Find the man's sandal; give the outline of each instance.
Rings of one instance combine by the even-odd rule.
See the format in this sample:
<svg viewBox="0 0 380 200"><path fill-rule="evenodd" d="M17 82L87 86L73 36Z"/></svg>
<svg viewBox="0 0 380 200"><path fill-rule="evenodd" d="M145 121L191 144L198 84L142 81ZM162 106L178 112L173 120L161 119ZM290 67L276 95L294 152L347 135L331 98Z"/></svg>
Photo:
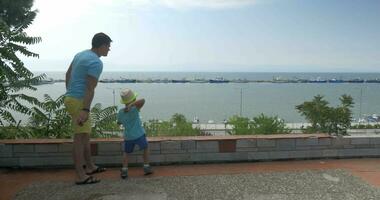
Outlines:
<svg viewBox="0 0 380 200"><path fill-rule="evenodd" d="M100 181L100 179L98 179L92 176L90 176L85 179L86 180L75 182L76 185L78 185L93 184L101 182Z"/></svg>
<svg viewBox="0 0 380 200"><path fill-rule="evenodd" d="M88 175L92 175L98 173L105 172L106 170L106 168L98 166L97 167L97 168L90 172L85 173Z"/></svg>

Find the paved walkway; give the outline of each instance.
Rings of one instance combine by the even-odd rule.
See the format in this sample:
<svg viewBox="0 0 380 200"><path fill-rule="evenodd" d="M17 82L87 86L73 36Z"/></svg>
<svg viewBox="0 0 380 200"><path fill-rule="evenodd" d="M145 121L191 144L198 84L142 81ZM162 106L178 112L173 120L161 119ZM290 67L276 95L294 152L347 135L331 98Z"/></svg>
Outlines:
<svg viewBox="0 0 380 200"><path fill-rule="evenodd" d="M142 168L130 168L130 177L127 181L119 179L119 168L112 168L96 176L102 179L101 183L92 185L80 186L73 185L74 173L72 169L52 169L16 170L0 169L0 200L15 199L94 199L98 200L127 199L343 199L380 199L380 159L369 159L315 160L301 161L286 161L266 162L188 165L154 166L155 174L144 178Z"/></svg>

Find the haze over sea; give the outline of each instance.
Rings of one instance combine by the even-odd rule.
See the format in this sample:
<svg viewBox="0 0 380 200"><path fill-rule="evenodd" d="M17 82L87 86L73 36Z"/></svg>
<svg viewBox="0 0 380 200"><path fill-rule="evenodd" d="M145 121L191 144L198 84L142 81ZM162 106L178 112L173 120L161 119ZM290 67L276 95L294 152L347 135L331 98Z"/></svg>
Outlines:
<svg viewBox="0 0 380 200"><path fill-rule="evenodd" d="M340 103L339 97L344 94L350 95L354 98L353 118L358 119L360 115L380 113L380 83L254 83L221 83L217 84L207 83L99 83L96 90L92 106L96 103L101 103L103 107L117 105L120 109L119 93L122 88L130 88L138 93L140 98L146 98L146 104L141 112L144 121L152 119L168 120L175 113L184 114L188 120L192 121L197 116L202 123L213 119L217 124L241 112L243 116L251 118L261 113L272 116L276 115L288 122L305 122L304 118L296 111L295 106L301 104L305 101L309 101L318 94L323 95L330 104L335 106ZM123 78L134 79L185 79L192 80L196 78L212 79L216 77L222 77L226 79L271 80L276 77L283 79L318 79L329 79L333 78L346 80L360 78L365 80L380 78L380 73L267 73L241 72L231 73L223 72L219 73L215 72L104 72L99 79L119 79ZM63 81L58 83L41 85L37 86L37 91L23 91L42 100L45 93L55 98L65 93L65 85ZM48 78L59 79L64 79L64 72L45 72ZM43 72L34 72L38 75ZM26 117L19 116L22 120Z"/></svg>

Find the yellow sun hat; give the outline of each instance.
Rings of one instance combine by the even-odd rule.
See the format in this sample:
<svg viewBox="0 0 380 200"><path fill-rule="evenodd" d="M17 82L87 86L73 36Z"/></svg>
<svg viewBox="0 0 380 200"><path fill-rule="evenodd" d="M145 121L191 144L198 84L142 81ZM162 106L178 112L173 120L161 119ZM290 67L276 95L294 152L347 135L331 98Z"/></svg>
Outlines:
<svg viewBox="0 0 380 200"><path fill-rule="evenodd" d="M131 90L129 89L125 89L120 92L121 100L119 101L123 104L129 104L135 101L138 95Z"/></svg>

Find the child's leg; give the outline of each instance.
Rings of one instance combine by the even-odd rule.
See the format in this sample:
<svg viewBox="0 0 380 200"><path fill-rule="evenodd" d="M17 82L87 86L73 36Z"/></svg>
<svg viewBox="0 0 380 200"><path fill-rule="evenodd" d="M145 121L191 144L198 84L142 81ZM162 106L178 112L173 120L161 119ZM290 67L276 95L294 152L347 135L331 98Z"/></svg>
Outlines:
<svg viewBox="0 0 380 200"><path fill-rule="evenodd" d="M143 155L144 165L149 165L149 149L147 146L144 150Z"/></svg>
<svg viewBox="0 0 380 200"><path fill-rule="evenodd" d="M144 163L143 167L144 173L144 175L148 175L153 173L153 171L149 163L149 150L148 145L144 150L143 157Z"/></svg>
<svg viewBox="0 0 380 200"><path fill-rule="evenodd" d="M128 168L128 156L126 152L124 152L123 155L123 160L122 164L123 168Z"/></svg>
<svg viewBox="0 0 380 200"><path fill-rule="evenodd" d="M128 156L126 152L124 152L123 155L123 159L122 166L123 166L121 170L121 174L120 175L122 179L126 179L128 176Z"/></svg>

